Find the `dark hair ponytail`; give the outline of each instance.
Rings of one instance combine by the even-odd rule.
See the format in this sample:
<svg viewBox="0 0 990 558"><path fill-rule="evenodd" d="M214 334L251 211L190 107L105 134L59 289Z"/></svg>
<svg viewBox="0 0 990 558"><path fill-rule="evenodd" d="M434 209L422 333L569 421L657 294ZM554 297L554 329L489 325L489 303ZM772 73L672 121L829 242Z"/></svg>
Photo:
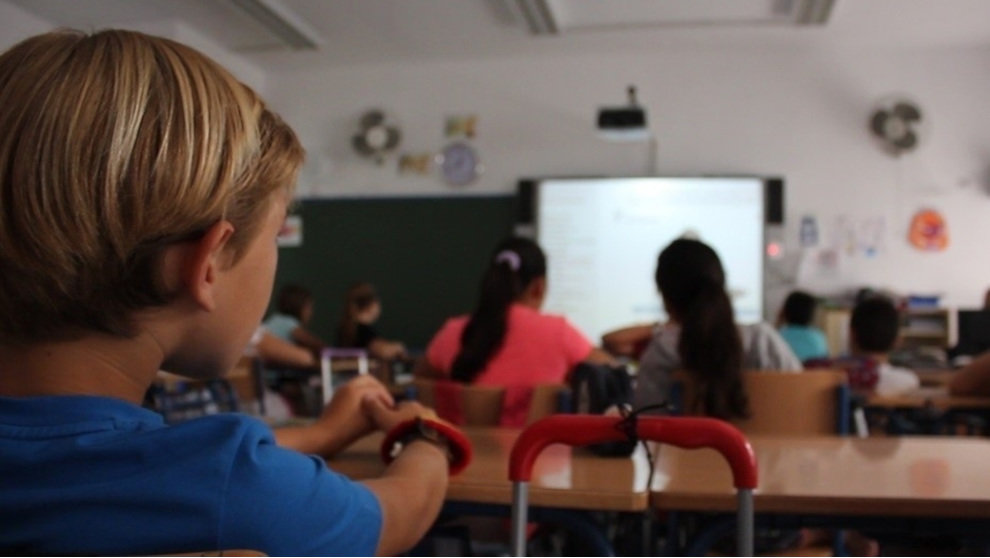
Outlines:
<svg viewBox="0 0 990 558"><path fill-rule="evenodd" d="M523 238L513 237L504 240L497 245L489 261L489 266L481 281L478 302L465 327L461 337L461 347L452 364L451 378L466 383L472 383L503 343L506 335L508 309L533 280L546 275L546 257L536 242Z"/></svg>
<svg viewBox="0 0 990 558"><path fill-rule="evenodd" d="M668 312L681 326L678 350L684 368L694 377L697 384L697 397L696 402L707 415L723 419L742 418L749 416L748 400L742 381L743 353L742 342L735 321L731 301L725 289L724 271L716 253L708 245L696 240L678 239L666 247L659 255L655 277L657 286L663 296Z"/></svg>

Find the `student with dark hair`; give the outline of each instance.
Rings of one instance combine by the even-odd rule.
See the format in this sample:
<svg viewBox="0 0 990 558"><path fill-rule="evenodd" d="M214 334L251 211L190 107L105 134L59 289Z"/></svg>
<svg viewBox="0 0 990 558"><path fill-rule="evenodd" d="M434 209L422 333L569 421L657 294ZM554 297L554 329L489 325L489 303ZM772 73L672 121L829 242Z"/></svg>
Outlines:
<svg viewBox="0 0 990 558"><path fill-rule="evenodd" d="M360 282L350 287L346 293L344 307L337 331L336 345L341 347L367 349L372 356L385 360L391 360L404 357L406 353L405 347L401 342L388 340L381 337L373 325L378 319L381 313L381 303L373 285L367 282Z"/></svg>
<svg viewBox="0 0 990 558"><path fill-rule="evenodd" d="M801 361L817 358L825 358L828 354L827 343L823 330L812 325L817 303L815 297L805 291L792 291L785 300L778 319L779 333Z"/></svg>
<svg viewBox="0 0 990 558"><path fill-rule="evenodd" d="M308 330L307 326L313 317L314 301L311 291L305 287L295 284L286 284L280 289L276 302L276 312L269 316L263 324L264 328L274 336L293 343L316 353L323 349L326 345L320 338Z"/></svg>
<svg viewBox="0 0 990 558"><path fill-rule="evenodd" d="M916 374L910 370L889 364L889 354L899 340L900 315L896 307L888 298L874 295L862 299L853 309L849 325L850 355L834 359L811 360L807 363L809 367L841 367L849 373L850 385L855 389L874 392L883 396L897 395L920 387L920 381Z"/></svg>
<svg viewBox="0 0 990 558"><path fill-rule="evenodd" d="M531 386L565 381L570 371L581 361L610 362L611 357L594 347L581 333L562 316L542 314L540 310L547 292L546 259L542 250L534 241L513 236L499 243L493 253L481 282L477 304L472 314L449 319L429 343L424 360L415 371L420 376L445 377L464 383L494 386ZM522 424L524 416L509 421Z"/></svg>
<svg viewBox="0 0 990 558"><path fill-rule="evenodd" d="M770 324L736 325L731 300L726 290L724 270L716 253L711 247L697 240L677 239L662 250L657 261L655 280L669 318L667 322L652 328L652 337L641 357L636 387L635 406L644 406L669 400L673 372L682 370L694 377L697 385L697 400L687 405L708 415L724 419L743 418L749 415L748 404L741 377L744 370L767 370L800 371L803 366Z"/></svg>

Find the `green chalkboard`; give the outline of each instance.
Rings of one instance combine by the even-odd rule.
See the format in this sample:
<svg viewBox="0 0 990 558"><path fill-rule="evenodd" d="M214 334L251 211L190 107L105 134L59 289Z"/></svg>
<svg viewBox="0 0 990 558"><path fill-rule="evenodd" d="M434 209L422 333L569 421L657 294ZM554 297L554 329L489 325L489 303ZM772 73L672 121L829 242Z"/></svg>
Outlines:
<svg viewBox="0 0 990 558"><path fill-rule="evenodd" d="M280 286L290 282L304 285L313 291L315 300L314 317L309 329L332 344L347 288L357 281L369 281L375 285L382 302L382 315L376 327L384 337L402 341L412 350L422 350L447 316L471 312L474 304L480 279L491 251L497 242L512 231L516 208L516 196L485 196L487 197L318 199L300 201L293 212L302 218L303 241L301 246L279 248L280 258L272 304Z"/></svg>

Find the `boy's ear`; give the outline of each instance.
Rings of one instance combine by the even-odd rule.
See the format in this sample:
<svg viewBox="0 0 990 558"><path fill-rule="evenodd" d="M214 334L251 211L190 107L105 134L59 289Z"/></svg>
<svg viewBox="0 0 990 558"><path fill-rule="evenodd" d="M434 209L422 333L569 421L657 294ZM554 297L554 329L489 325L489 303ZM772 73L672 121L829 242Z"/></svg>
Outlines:
<svg viewBox="0 0 990 558"><path fill-rule="evenodd" d="M188 293L199 306L205 310L212 311L216 305L215 288L220 271L224 268L227 256L223 250L234 232L234 227L229 221L221 220L208 228L200 239L193 242L187 257L183 271L183 282Z"/></svg>

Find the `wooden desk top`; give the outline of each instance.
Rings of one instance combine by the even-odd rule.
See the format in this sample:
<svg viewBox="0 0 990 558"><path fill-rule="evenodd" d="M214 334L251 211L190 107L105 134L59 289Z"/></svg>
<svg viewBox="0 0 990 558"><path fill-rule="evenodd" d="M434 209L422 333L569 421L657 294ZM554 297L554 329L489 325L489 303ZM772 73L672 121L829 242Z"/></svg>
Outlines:
<svg viewBox="0 0 990 558"><path fill-rule="evenodd" d="M760 485L755 494L756 512L846 515L862 515L990 518L990 440L970 438L914 437L877 438L823 437L809 438L750 437L759 463ZM714 450L682 450L668 446L661 446L651 497L653 506L663 509L735 511L735 495L728 466Z"/></svg>
<svg viewBox="0 0 990 558"><path fill-rule="evenodd" d="M629 458L603 458L562 445L554 445L547 448L536 461L530 486L530 505L573 509L639 511L647 509L649 497L647 489L648 463L641 447ZM446 499L453 501L511 505L511 484L508 479L508 456L519 431L514 429L468 428L464 430L474 444L474 457L470 467L450 481ZM377 452L383 436L376 434L364 438L327 463L330 468L356 479L378 476L384 469Z"/></svg>
<svg viewBox="0 0 990 558"><path fill-rule="evenodd" d="M941 410L964 408L990 408L990 397L980 396L953 396L948 393L948 389L945 385L936 387L930 386L924 386L903 394L894 396L882 396L874 394L866 397L866 405L870 407L903 408L916 408L929 407Z"/></svg>
<svg viewBox="0 0 990 558"><path fill-rule="evenodd" d="M929 386L933 387L942 386L947 386L956 371L953 369L915 369L914 372L918 377L922 386Z"/></svg>

